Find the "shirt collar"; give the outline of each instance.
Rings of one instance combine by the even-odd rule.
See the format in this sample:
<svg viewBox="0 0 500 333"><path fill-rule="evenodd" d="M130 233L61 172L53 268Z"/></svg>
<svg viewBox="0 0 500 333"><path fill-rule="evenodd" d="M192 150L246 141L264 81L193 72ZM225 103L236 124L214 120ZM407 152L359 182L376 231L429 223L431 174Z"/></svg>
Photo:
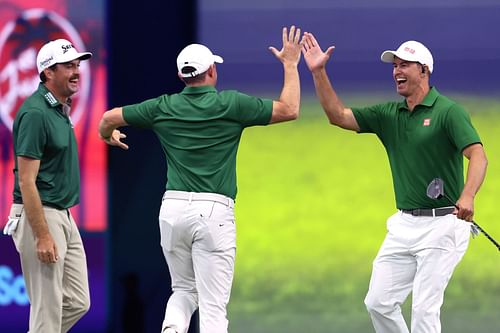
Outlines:
<svg viewBox="0 0 500 333"><path fill-rule="evenodd" d="M427 107L431 107L435 102L440 94L435 87L431 87L431 88L428 93L420 104L417 104ZM399 103L398 109L401 110L408 110L406 100L404 100Z"/></svg>
<svg viewBox="0 0 500 333"><path fill-rule="evenodd" d="M50 106L54 108L62 105L52 93L43 83L40 83L38 88L38 92L42 95L45 100ZM71 107L72 99L68 98L66 104Z"/></svg>
<svg viewBox="0 0 500 333"><path fill-rule="evenodd" d="M195 94L201 94L209 92L217 92L217 91L214 86L206 85L208 86L187 86L183 89L181 93L184 94L194 95Z"/></svg>

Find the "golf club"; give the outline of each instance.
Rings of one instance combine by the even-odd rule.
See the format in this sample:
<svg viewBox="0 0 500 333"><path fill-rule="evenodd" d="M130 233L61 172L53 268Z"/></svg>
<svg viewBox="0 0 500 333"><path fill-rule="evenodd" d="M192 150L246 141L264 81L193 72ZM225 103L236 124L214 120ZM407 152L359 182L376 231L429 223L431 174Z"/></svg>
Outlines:
<svg viewBox="0 0 500 333"><path fill-rule="evenodd" d="M452 204L458 209L458 207L451 198L447 196L444 190L444 181L439 178L434 178L429 184L427 188L427 197L434 199L439 199L442 197L444 197ZM497 248L500 252L500 244L494 239L485 231L474 221L472 221L473 225L489 239Z"/></svg>

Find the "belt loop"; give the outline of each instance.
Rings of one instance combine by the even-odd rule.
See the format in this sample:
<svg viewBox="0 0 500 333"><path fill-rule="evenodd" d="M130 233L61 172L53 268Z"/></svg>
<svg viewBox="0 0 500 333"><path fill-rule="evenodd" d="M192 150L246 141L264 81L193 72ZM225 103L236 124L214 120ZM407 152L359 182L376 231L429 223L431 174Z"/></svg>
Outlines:
<svg viewBox="0 0 500 333"><path fill-rule="evenodd" d="M192 202L193 196L193 192L189 192L188 201L189 204L193 203Z"/></svg>
<svg viewBox="0 0 500 333"><path fill-rule="evenodd" d="M436 209L432 209L432 216L435 217L436 217Z"/></svg>

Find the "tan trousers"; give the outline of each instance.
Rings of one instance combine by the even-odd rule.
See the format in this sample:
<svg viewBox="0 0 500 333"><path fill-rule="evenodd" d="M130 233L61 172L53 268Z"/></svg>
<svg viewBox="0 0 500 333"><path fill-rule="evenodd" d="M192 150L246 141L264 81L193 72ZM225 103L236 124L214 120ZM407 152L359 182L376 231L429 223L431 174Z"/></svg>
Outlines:
<svg viewBox="0 0 500 333"><path fill-rule="evenodd" d="M90 304L86 258L81 238L76 224L68 210L60 210L44 206L44 212L49 229L58 249L59 260L53 264L42 263L37 257L36 246L31 228L24 212L22 204L13 204L10 213L11 218L20 218L18 226L12 235L16 248L20 255L22 270L30 302L30 310L29 331L33 333L51 333L66 332L88 311Z"/></svg>

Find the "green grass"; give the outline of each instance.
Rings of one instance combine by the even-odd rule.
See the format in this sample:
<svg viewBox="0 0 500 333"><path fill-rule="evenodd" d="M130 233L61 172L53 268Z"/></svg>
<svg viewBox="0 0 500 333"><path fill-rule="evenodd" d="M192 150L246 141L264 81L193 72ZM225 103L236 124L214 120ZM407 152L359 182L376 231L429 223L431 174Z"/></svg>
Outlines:
<svg viewBox="0 0 500 333"><path fill-rule="evenodd" d="M229 310L230 329L239 333L276 333L293 331L358 333L373 331L363 303L371 271L371 263L385 235L385 220L395 209L391 177L385 150L374 135L354 133L329 125L318 104L313 100L303 103L301 118L296 122L248 129L244 133L238 157L238 181L239 189L236 208L238 231L238 243L235 279ZM483 235L471 242L469 249L450 282L442 311L443 332L492 332L500 326L500 320L496 314L500 306L500 271L498 253ZM500 142L497 138L500 128L500 100L469 97L456 97L471 112L473 121L481 136L490 161L487 178L476 200L476 221L492 235L500 239L500 224L496 215L496 194L500 186L500 158L498 154ZM348 105L366 105L371 98L357 99L353 96ZM407 303L404 308L407 316L410 307Z"/></svg>

